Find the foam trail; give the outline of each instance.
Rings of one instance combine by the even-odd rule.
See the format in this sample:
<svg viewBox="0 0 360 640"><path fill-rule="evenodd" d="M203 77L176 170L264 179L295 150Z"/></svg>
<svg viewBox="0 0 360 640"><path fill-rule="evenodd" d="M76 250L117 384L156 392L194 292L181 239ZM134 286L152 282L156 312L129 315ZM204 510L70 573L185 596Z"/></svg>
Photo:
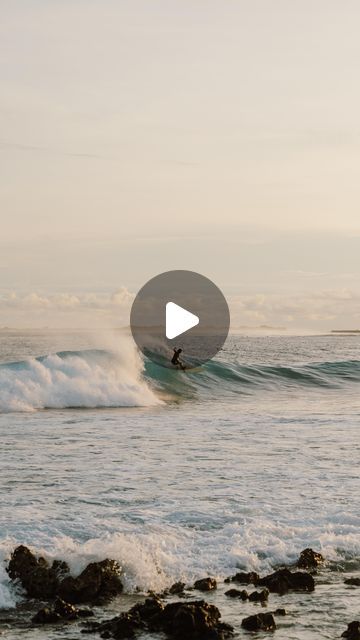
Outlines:
<svg viewBox="0 0 360 640"><path fill-rule="evenodd" d="M133 346L125 340L120 351L105 352L96 350L73 352L64 352L27 360L22 362L0 365L0 412L29 411L47 408L65 408L69 407L80 408L111 407L149 406L160 403L159 399L142 376L143 363Z"/></svg>

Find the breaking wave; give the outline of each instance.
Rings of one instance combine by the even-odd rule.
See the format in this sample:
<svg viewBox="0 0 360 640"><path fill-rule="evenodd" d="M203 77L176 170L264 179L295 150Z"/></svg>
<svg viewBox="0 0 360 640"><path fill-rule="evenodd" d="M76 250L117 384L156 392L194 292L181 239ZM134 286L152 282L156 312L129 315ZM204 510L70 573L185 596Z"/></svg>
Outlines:
<svg viewBox="0 0 360 640"><path fill-rule="evenodd" d="M143 363L134 349L125 348L121 354L96 350L63 352L19 362L0 365L0 412L29 411L41 409L116 407L147 406L158 404L160 401L142 375Z"/></svg>
<svg viewBox="0 0 360 640"><path fill-rule="evenodd" d="M257 389L275 390L298 387L315 388L337 388L360 382L360 361L354 360L313 363L301 365L245 365L215 360L210 361L200 368L180 371L158 366L148 360L144 363L134 348L128 346L120 351L87 350L83 351L67 351L18 362L0 365L0 412L29 411L41 409L125 407L151 406L175 397L192 398L210 394L216 390L228 395L255 393Z"/></svg>

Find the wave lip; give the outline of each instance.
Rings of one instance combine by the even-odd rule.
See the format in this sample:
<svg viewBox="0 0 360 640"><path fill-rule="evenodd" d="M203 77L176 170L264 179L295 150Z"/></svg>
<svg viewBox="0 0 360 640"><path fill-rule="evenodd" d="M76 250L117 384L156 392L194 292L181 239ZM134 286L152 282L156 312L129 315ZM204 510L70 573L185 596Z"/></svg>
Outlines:
<svg viewBox="0 0 360 640"><path fill-rule="evenodd" d="M135 352L125 354L125 357L115 352L91 350L78 352L62 352L43 357L29 359L25 361L0 365L0 413L9 412L26 412L44 409L151 406L159 403L160 401L142 376L143 363Z"/></svg>

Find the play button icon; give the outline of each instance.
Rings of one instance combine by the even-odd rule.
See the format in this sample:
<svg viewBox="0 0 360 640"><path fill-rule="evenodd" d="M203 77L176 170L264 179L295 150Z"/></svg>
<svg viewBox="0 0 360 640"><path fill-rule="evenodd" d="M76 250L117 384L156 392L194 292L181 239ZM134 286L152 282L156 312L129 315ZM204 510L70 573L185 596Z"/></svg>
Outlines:
<svg viewBox="0 0 360 640"><path fill-rule="evenodd" d="M171 368L178 368L172 362L175 349L181 349L182 368L198 367L216 355L223 345L228 335L230 320L228 305L220 289L209 279L195 272L183 270L175 270L159 274L150 280L140 289L133 303L130 316L130 324L133 338L143 354L157 364Z"/></svg>
<svg viewBox="0 0 360 640"><path fill-rule="evenodd" d="M182 307L172 302L168 302L166 305L166 337L171 340L191 329L199 324L199 318Z"/></svg>

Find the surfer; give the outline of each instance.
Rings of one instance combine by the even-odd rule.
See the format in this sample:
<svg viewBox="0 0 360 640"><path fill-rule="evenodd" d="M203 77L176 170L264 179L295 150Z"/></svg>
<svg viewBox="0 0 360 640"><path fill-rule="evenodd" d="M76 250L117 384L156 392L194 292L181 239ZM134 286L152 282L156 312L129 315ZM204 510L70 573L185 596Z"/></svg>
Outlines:
<svg viewBox="0 0 360 640"><path fill-rule="evenodd" d="M182 363L179 359L179 356L181 352L182 354L182 349L180 348L178 349L174 348L174 353L171 360L171 363L176 366L179 365L182 369L184 368Z"/></svg>

